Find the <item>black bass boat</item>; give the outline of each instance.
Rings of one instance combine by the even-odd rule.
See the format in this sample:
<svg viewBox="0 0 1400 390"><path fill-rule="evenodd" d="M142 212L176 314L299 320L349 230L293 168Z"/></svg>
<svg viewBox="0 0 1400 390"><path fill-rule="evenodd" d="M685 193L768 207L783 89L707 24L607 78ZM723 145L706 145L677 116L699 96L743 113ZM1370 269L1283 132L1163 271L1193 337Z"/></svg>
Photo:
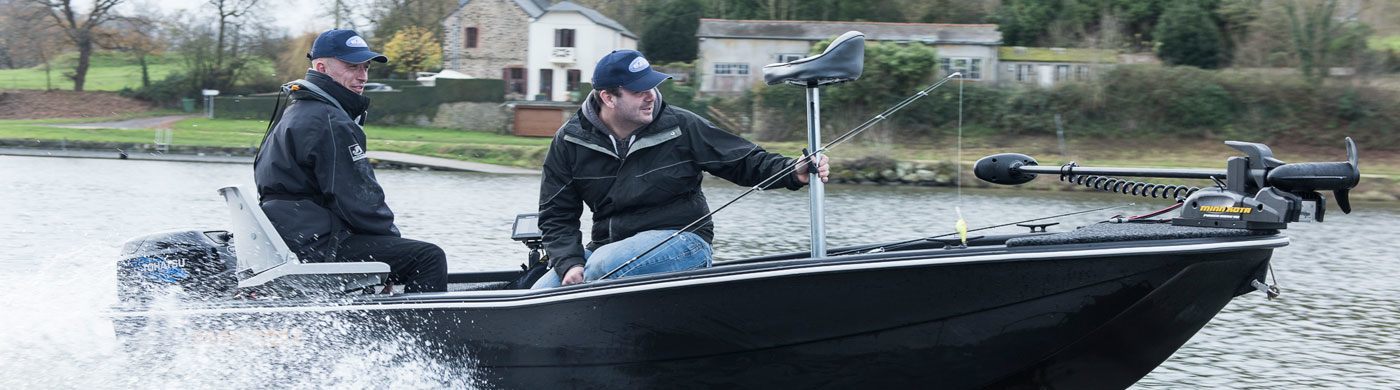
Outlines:
<svg viewBox="0 0 1400 390"><path fill-rule="evenodd" d="M402 332L442 348L443 356L472 359L483 382L511 389L553 386L612 387L731 386L753 387L888 386L935 383L937 387L1128 387L1168 358L1234 297L1257 290L1274 293L1264 282L1272 250L1288 245L1289 238L1279 233L1288 223L1323 219L1322 190L1334 190L1342 210L1349 210L1344 193L1358 182L1355 147L1348 141L1350 162L1282 164L1261 144L1231 143L1250 156L1231 158L1227 171L1141 170L1120 168L1042 167L1026 156L1010 154L985 157L976 166L979 177L1007 184L1048 173L1122 192L1152 195L1191 190L1178 217L1170 220L1137 219L1095 224L1070 231L972 237L963 245L958 239L939 237L829 249L827 256L787 253L720 263L709 269L609 280L545 290L510 289L531 271L452 273L452 291L444 293L380 294L387 267L380 263L299 263L276 237L255 203L243 198L236 186L222 189L236 218L232 232L197 230L161 233L129 241L121 264L122 303L111 314L124 333L171 319L210 326L297 327L285 317L337 313L362 314L383 331ZM1111 171L1117 175L1204 176L1219 179L1223 185L1199 190L1110 179L1092 175ZM201 298L153 311L143 292L156 290L152 284L174 284ZM538 267L538 238L528 214L518 221L516 236L534 249L532 263ZM259 271L265 258L277 263Z"/></svg>
<svg viewBox="0 0 1400 390"><path fill-rule="evenodd" d="M1062 232L1045 232L1046 224L1031 224L1031 233L958 237L946 234L901 241L818 249L723 262L706 269L614 279L543 290L522 289L543 271L538 233L531 215L521 215L511 235L531 249L525 270L450 274L450 292L397 294L384 287L388 266L381 263L303 263L288 250L248 192L232 186L220 190L233 217L232 228L170 231L128 241L119 264L120 303L109 313L121 338L176 323L185 328L315 331L317 316L348 315L365 319L366 332L409 336L431 347L438 356L470 362L481 384L502 388L586 387L590 388L757 387L1122 388L1131 385L1167 359L1235 297L1258 290L1278 294L1265 280L1272 252L1290 242L1280 231L1295 222L1323 221L1326 204L1319 191L1334 191L1339 208L1349 213L1346 193L1360 181L1355 145L1347 139L1349 162L1285 164L1263 144L1229 142L1245 155L1229 159L1224 171L1043 166L1024 154L986 156L974 166L978 177L994 183L1018 185L1044 173L1098 189L1175 200L1180 209L1172 219L1122 218ZM1107 175L1214 180L1205 188L1160 185L1111 178ZM172 305L153 292L173 289L183 291ZM803 77L824 81L838 78L821 72ZM814 211L814 242L820 220Z"/></svg>

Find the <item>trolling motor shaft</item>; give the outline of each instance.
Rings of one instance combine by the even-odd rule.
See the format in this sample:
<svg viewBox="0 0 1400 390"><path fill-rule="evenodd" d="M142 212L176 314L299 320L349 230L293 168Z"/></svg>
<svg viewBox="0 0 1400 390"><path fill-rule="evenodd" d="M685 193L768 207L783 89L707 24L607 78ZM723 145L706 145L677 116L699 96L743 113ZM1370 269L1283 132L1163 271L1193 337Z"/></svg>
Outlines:
<svg viewBox="0 0 1400 390"><path fill-rule="evenodd" d="M1177 201L1184 203L1181 215L1171 221L1176 225L1247 229L1285 229L1288 222L1323 221L1326 199L1319 191L1333 191L1339 208L1345 213L1352 211L1347 193L1359 183L1358 155L1354 141L1348 137L1346 141L1348 160L1340 162L1310 162L1289 164L1275 158L1267 145L1257 143L1226 141L1227 145L1247 155L1228 158L1226 170L1190 169L1121 168L1082 167L1072 163L1057 167L1039 165L1036 160L1024 154L1006 153L984 157L975 163L974 172L978 178L991 183L1013 185L1029 182L1039 174L1057 174L1063 180L1091 175L1199 179L1211 179L1218 184L1214 187L1188 191L1190 195ZM1158 188L1173 187L1147 183L1118 181L1114 184L1131 183L1132 188L1096 186L1095 188L1136 194L1144 187L1152 187L1151 195L1156 197ZM1110 178L1102 180L1097 177L1089 181L1096 183L1119 180Z"/></svg>

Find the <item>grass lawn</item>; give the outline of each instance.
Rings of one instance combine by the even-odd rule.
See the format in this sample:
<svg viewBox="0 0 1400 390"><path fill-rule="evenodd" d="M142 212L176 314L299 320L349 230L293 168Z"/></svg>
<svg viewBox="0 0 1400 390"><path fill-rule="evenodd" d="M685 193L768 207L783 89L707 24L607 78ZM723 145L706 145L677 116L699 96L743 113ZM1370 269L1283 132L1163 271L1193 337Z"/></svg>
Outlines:
<svg viewBox="0 0 1400 390"><path fill-rule="evenodd" d="M90 91L118 91L127 87L135 89L141 87L141 71L138 65L111 66L93 67L89 69L84 89ZM37 89L41 90L46 88L46 79L44 70L42 66L25 69L0 69L0 89ZM73 89L73 82L64 76L64 72L73 72L71 67L55 63L52 69L51 76L54 89L69 90ZM148 69L150 80L155 82L178 70L179 65L171 63L149 65Z"/></svg>

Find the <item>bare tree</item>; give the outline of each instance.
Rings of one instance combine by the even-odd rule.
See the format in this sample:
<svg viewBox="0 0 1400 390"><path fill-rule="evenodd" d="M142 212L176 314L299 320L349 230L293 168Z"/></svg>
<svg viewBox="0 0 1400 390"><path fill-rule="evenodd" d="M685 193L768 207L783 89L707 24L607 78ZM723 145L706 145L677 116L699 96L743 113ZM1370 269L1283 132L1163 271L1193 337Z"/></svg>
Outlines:
<svg viewBox="0 0 1400 390"><path fill-rule="evenodd" d="M150 83L148 60L150 56L158 53L165 48L165 43L160 34L161 30L159 24L154 22L151 18L141 17L132 17L114 21L107 27L95 32L100 38L97 42L102 48L131 54L140 66L141 72L142 87L148 87Z"/></svg>
<svg viewBox="0 0 1400 390"><path fill-rule="evenodd" d="M324 3L325 11L325 16L331 16L334 20L333 28L358 30L361 26L361 22L367 19L363 11L371 9L372 5L368 4L363 0L331 0ZM363 12L356 12L357 9Z"/></svg>
<svg viewBox="0 0 1400 390"><path fill-rule="evenodd" d="M52 60L55 55L65 49L65 41L56 32L57 26L47 18L48 8L26 1L0 0L0 47L3 47L5 66L11 68L21 68L42 65L45 72L47 89L53 89L52 70Z"/></svg>
<svg viewBox="0 0 1400 390"><path fill-rule="evenodd" d="M223 68L228 28L232 25L235 31L241 26L240 18L249 14L259 4L260 0L207 0L208 4L214 7L218 20L217 42L215 58L215 68ZM237 44L235 39L234 50L236 55Z"/></svg>
<svg viewBox="0 0 1400 390"><path fill-rule="evenodd" d="M73 0L28 0L33 3L45 7L48 14L63 31L65 35L78 51L79 57L72 77L75 91L82 91L90 63L90 58L96 44L93 32L101 25L120 16L112 12L114 7L120 4L125 0L94 0L92 8L84 14L74 8Z"/></svg>

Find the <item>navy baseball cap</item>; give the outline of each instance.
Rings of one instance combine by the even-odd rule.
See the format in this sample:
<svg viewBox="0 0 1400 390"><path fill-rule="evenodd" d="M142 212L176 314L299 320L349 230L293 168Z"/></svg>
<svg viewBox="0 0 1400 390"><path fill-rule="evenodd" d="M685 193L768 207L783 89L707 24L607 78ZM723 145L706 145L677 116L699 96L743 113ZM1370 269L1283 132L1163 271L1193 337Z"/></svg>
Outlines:
<svg viewBox="0 0 1400 390"><path fill-rule="evenodd" d="M672 76L653 70L648 61L637 50L615 50L601 59L596 65L592 79L592 85L595 90L602 90L619 86L633 92L647 91L654 88L664 80L672 78Z"/></svg>
<svg viewBox="0 0 1400 390"><path fill-rule="evenodd" d="M359 64L372 60L382 63L386 63L388 59L382 54L371 51L364 39L352 30L345 30L333 29L322 33L316 38L308 55L308 59L333 57L349 63Z"/></svg>

